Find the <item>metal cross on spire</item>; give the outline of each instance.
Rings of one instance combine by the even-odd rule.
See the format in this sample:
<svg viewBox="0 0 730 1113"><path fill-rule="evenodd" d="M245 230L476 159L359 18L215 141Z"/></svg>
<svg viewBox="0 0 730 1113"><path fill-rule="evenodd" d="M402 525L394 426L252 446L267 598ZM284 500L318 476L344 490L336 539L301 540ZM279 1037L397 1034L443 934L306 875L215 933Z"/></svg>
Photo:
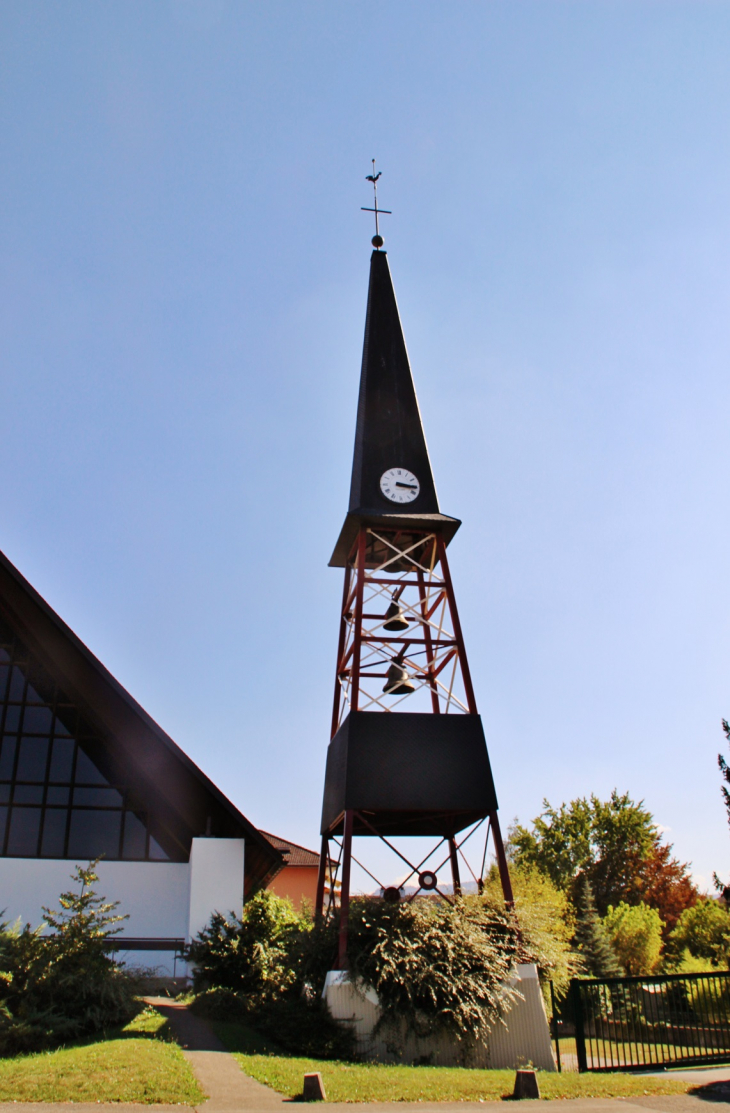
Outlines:
<svg viewBox="0 0 730 1113"><path fill-rule="evenodd" d="M379 214L386 214L391 215L391 211L380 209L377 203L377 182L383 171L375 172L375 160L373 157L372 162L372 174L366 176L366 179L372 183L374 191L374 207L361 207L361 211L369 211L375 213L375 235L371 241L374 247L379 250L383 245L383 239L379 232Z"/></svg>

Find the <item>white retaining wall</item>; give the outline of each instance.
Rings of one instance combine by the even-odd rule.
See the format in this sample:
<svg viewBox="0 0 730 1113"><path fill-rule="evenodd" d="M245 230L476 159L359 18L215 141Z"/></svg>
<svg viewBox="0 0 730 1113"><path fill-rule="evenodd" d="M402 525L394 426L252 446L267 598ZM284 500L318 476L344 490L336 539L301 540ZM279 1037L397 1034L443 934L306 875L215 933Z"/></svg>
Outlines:
<svg viewBox="0 0 730 1113"><path fill-rule="evenodd" d="M459 1065L497 1069L515 1069L529 1064L541 1070L555 1071L556 1066L553 1054L547 1017L535 966L529 963L517 966L516 976L509 981L521 994L504 1015L504 1025L497 1021L485 1040L467 1042L444 1036L418 1040L411 1034L401 1034L400 1038L381 1033L374 1035L374 1030L381 1014L377 996L373 990L355 986L345 971L333 971L328 974L323 995L334 1018L352 1026L356 1037L358 1052L365 1058L378 1061L407 1063L428 1061L441 1066Z"/></svg>

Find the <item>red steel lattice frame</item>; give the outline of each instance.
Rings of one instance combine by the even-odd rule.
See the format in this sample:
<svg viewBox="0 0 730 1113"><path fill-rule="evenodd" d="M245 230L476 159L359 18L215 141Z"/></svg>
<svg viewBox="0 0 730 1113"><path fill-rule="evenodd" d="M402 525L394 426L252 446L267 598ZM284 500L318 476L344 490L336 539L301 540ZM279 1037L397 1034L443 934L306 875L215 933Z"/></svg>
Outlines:
<svg viewBox="0 0 730 1113"><path fill-rule="evenodd" d="M424 689L430 696L430 710L435 714L478 713L443 537L437 532L413 529L399 531L362 525L345 569L341 610L331 732L333 738L348 712L369 709L395 714L411 696L388 696L372 690L371 680L382 681L392 660L402 662L417 690ZM351 866L353 860L377 881L373 874L352 856L354 810L345 811L337 872L341 872L338 966L346 967L347 935ZM416 875L444 841L448 843L448 859L455 895L461 892L459 856L466 862L461 846L477 829L473 828L459 844L455 838L442 840L417 867L378 833L376 825L360 814L357 821L385 841ZM513 895L497 811L488 812L487 841L491 832L505 902L513 904ZM316 903L316 915L323 916L331 836L323 835ZM401 637L383 629L387 602L398 602L410 626ZM335 877L329 885L328 914L335 914ZM482 871L487 848L485 841Z"/></svg>

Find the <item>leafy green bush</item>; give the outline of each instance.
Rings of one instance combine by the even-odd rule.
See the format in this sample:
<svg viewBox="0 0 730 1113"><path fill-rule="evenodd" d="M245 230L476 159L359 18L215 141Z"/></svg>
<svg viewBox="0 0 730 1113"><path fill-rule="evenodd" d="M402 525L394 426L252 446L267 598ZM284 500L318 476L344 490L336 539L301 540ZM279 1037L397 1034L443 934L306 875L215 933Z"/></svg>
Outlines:
<svg viewBox="0 0 730 1113"><path fill-rule="evenodd" d="M464 897L451 904L426 898L392 905L373 898L352 901L349 924L348 951L352 974L377 992L382 1011L380 1028L406 1028L421 1037L445 1031L462 1040L483 1037L499 1015L508 1010L517 993L506 985L515 962L522 960L515 917L477 897Z"/></svg>
<svg viewBox="0 0 730 1113"><path fill-rule="evenodd" d="M327 942L321 958L317 946L322 936L308 916L297 913L290 901L263 890L246 903L241 920L231 913L228 919L216 912L208 926L188 948L188 958L195 966L193 980L197 995L192 1010L216 1020L244 1022L253 1025L288 1051L325 1058L353 1058L354 1043L351 1033L333 1021L320 996L325 974L332 964ZM324 966L318 994L308 980L309 973Z"/></svg>
<svg viewBox="0 0 730 1113"><path fill-rule="evenodd" d="M715 900L708 898L703 898L694 906L683 912L670 936L667 951L669 961L688 961L680 958L685 950L689 953L686 959L705 960L705 969L708 963L727 967L730 951L730 914L725 907Z"/></svg>
<svg viewBox="0 0 730 1113"><path fill-rule="evenodd" d="M650 975L658 964L662 949L662 931L663 923L657 910L643 903L633 906L620 902L616 908L610 907L603 923L611 945L626 973L631 976Z"/></svg>
<svg viewBox="0 0 730 1113"><path fill-rule="evenodd" d="M60 895L61 911L44 908L45 922L38 928L4 929L0 937L0 1054L9 1055L40 1049L127 1022L136 1012L133 983L107 951L106 940L121 929L114 926L127 917L115 914L117 903L108 903L91 888L98 879L94 861L85 868L78 866L72 876L80 885L80 892L68 891Z"/></svg>
<svg viewBox="0 0 730 1113"><path fill-rule="evenodd" d="M534 961L520 940L517 922L511 914L479 897L465 897L453 905L428 898L392 905L376 899L354 899L350 911L348 950L352 977L377 991L382 1010L381 1026L402 1034L404 1026L420 1036L446 1030L462 1040L483 1036L499 1015L508 1010L517 992L505 986L516 961ZM327 971L333 968L337 937L337 923L313 925L310 919L295 912L291 904L266 891L249 900L240 919L216 914L188 951L195 968L194 985L198 994L194 1008L216 1019L247 1021L288 1049L303 1054L353 1058L352 1034L332 1020L320 999Z"/></svg>
<svg viewBox="0 0 730 1113"><path fill-rule="evenodd" d="M547 876L532 866L511 864L510 874L515 901L515 915L519 930L522 950L520 961L533 962L537 965L541 982L547 991L547 982L552 981L557 995L561 998L567 994L571 978L579 975L583 971L580 959L570 945L575 929L575 914L567 894L559 889ZM493 864L486 876L484 889L485 897L496 910L503 906L503 896L497 865Z"/></svg>
<svg viewBox="0 0 730 1113"><path fill-rule="evenodd" d="M196 992L212 988L227 988L256 998L261 1002L276 998L294 987L298 981L297 958L301 948L301 936L311 928L311 921L299 915L290 902L268 891L261 891L246 903L241 920L231 912L228 919L216 911L208 925L188 947L187 957L194 965L193 985Z"/></svg>

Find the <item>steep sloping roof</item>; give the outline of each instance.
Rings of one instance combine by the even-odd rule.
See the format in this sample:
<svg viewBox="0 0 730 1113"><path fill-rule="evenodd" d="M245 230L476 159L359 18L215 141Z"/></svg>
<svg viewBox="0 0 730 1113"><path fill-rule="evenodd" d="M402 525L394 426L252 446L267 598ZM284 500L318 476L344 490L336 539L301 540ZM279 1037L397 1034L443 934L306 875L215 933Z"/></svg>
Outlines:
<svg viewBox="0 0 730 1113"><path fill-rule="evenodd" d="M193 838L202 835L245 839L245 896L264 886L283 866L282 856L142 708L24 578L4 554L0 553L0 614L44 668L93 725L119 778L128 781L170 843L187 856Z"/></svg>
<svg viewBox="0 0 730 1113"><path fill-rule="evenodd" d="M380 489L380 477L387 468L407 467L416 473L420 482L420 493L407 508L409 514L439 514L439 508L428 451L386 253L377 250L372 253L360 385L349 511L393 511L393 505L385 499Z"/></svg>
<svg viewBox="0 0 730 1113"><path fill-rule="evenodd" d="M350 492L349 509L330 562L331 566L342 567L346 565L359 529L363 525L407 531L411 529L440 531L447 545L459 527L459 521L440 512L428 450L386 252L378 250L372 252ZM405 468L414 473L420 486L417 496L407 504L396 505L385 496L380 486L381 477L390 468Z"/></svg>
<svg viewBox="0 0 730 1113"><path fill-rule="evenodd" d="M319 867L319 854L290 841L267 832L261 831L267 840L282 854L286 866L305 867Z"/></svg>

